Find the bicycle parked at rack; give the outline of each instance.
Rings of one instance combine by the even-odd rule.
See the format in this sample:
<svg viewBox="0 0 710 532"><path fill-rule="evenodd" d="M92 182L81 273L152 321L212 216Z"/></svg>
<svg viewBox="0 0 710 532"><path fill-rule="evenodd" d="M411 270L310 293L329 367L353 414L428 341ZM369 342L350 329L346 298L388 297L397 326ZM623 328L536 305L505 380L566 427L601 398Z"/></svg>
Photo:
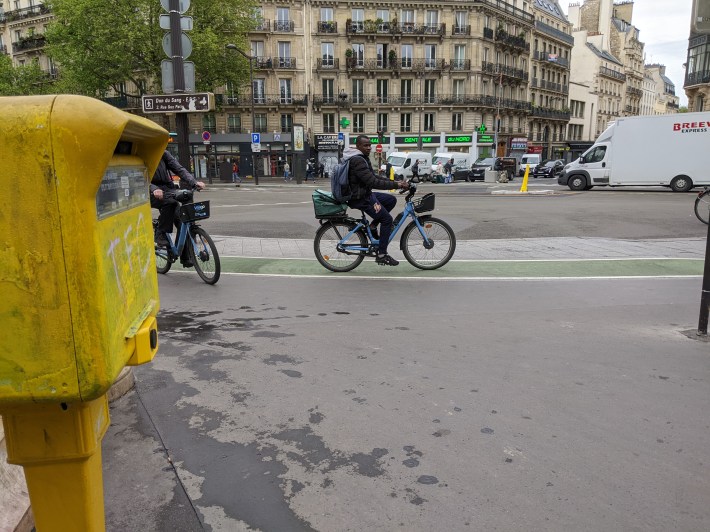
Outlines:
<svg viewBox="0 0 710 532"><path fill-rule="evenodd" d="M704 190L699 193L695 200L694 209L695 214L698 219L703 223L708 224L710 219L710 187L706 187Z"/></svg>
<svg viewBox="0 0 710 532"><path fill-rule="evenodd" d="M168 197L173 197L182 204L179 208L178 213L179 224L174 245L170 234L165 235L169 244L167 248L156 245L155 249L157 272L164 275L170 270L172 265L181 255L187 245L188 255L196 271L202 280L208 284L215 284L219 279L221 271L220 259L214 242L205 230L198 225L197 221L205 220L210 217L209 201L193 202L193 190L180 190L175 192L165 192ZM153 218L154 239L158 237L158 220Z"/></svg>
<svg viewBox="0 0 710 532"><path fill-rule="evenodd" d="M337 203L329 192L317 190L313 194L315 214L321 225L314 238L314 249L317 260L327 269L336 272L345 272L353 270L367 257L375 257L379 242L374 238L364 211L359 219L347 216L347 205ZM395 219L389 242L393 241L399 231L403 228L399 246L407 261L415 267L425 270L432 270L442 267L452 258L456 247L456 239L453 230L446 222L429 214L422 214L435 210L435 194L429 192L416 201L412 200L417 190L418 179L409 179L410 188L406 193L404 210Z"/></svg>

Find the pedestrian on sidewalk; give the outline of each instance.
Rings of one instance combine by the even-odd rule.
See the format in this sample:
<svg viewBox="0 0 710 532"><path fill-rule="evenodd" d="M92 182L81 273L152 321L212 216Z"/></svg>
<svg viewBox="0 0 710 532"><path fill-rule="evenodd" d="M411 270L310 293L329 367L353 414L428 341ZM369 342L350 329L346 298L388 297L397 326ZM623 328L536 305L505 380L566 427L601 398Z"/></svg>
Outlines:
<svg viewBox="0 0 710 532"><path fill-rule="evenodd" d="M237 160L234 160L232 166L232 183L234 183L236 187L239 187L242 180L239 175L239 167L236 161Z"/></svg>
<svg viewBox="0 0 710 532"><path fill-rule="evenodd" d="M291 181L292 179L291 175L290 174L290 166L287 161L286 163L285 161L284 168L284 181Z"/></svg>

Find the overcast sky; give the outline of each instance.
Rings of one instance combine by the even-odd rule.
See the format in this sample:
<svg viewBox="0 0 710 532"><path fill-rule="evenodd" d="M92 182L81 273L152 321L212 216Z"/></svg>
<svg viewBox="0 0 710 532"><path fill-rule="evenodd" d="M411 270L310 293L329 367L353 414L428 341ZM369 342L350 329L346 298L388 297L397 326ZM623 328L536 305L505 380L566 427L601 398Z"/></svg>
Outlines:
<svg viewBox="0 0 710 532"><path fill-rule="evenodd" d="M687 105L687 100L683 87L685 72L682 65L686 62L688 38L689 37L692 0L634 0L633 19L632 24L640 30L640 39L645 45L645 63L658 63L666 65L666 76L675 84L676 94L680 99L680 105ZM569 0L559 0L560 7L567 13Z"/></svg>

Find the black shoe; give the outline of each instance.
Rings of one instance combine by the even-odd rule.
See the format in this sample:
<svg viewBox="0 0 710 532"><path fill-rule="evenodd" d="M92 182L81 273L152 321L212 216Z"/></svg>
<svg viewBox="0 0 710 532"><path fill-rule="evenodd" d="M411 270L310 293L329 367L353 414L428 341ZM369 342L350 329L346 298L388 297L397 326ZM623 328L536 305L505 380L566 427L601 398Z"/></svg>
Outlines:
<svg viewBox="0 0 710 532"><path fill-rule="evenodd" d="M155 244L159 247L164 248L168 248L169 246L169 242L164 232L159 232L155 240Z"/></svg>
<svg viewBox="0 0 710 532"><path fill-rule="evenodd" d="M194 266L194 263L190 260L181 261L181 265L185 268L190 268Z"/></svg>
<svg viewBox="0 0 710 532"><path fill-rule="evenodd" d="M399 261L396 260L387 254L382 254L378 253L376 256L376 263L380 265L396 266L399 265Z"/></svg>

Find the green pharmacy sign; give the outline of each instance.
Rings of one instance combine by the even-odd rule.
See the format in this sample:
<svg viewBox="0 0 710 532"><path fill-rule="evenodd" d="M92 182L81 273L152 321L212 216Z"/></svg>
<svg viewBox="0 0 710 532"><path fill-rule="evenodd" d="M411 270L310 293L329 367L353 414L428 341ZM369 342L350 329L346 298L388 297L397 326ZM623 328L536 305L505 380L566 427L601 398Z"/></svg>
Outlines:
<svg viewBox="0 0 710 532"><path fill-rule="evenodd" d="M447 136L446 139L446 144L467 143L471 143L472 141L472 136L468 135L459 135L457 136Z"/></svg>
<svg viewBox="0 0 710 532"><path fill-rule="evenodd" d="M480 144L493 144L494 142L494 137L490 135L486 134L482 134L478 133L478 139L477 143Z"/></svg>

